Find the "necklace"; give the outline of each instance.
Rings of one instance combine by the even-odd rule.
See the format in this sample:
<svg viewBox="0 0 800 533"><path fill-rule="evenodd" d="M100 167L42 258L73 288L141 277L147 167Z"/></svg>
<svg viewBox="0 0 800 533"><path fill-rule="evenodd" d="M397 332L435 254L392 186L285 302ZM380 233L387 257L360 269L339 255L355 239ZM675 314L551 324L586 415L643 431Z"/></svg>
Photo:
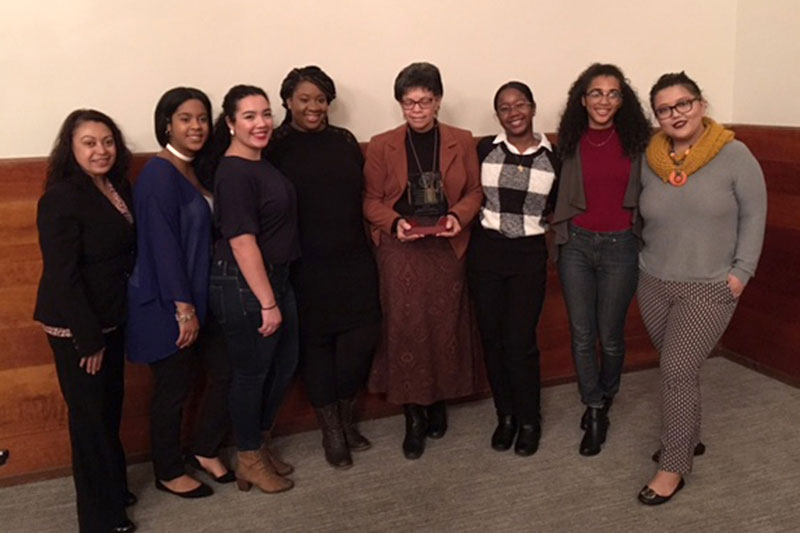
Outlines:
<svg viewBox="0 0 800 533"><path fill-rule="evenodd" d="M407 137L420 177L420 183L424 190L425 202L431 204L436 203L436 191L434 190L436 177L435 176L437 166L438 128L434 124L433 157L432 167L430 172L424 172L411 135L410 129L407 129ZM413 205L412 188L410 185L407 189L409 204Z"/></svg>
<svg viewBox="0 0 800 533"><path fill-rule="evenodd" d="M607 138L601 142L599 143L592 142L589 138L588 133L585 138L585 139L587 143L591 146L598 148L602 147L607 144L611 140L614 135L615 131L613 127L612 127L610 132Z"/></svg>
<svg viewBox="0 0 800 533"><path fill-rule="evenodd" d="M420 174L421 175L423 174L423 170L417 153L414 144L411 134L409 130L407 130L407 135L410 147ZM435 172L437 164L437 150L436 148L438 144L438 128L434 125L434 139L433 160L431 172Z"/></svg>
<svg viewBox="0 0 800 533"><path fill-rule="evenodd" d="M167 143L166 148L170 153L179 159L185 162L192 162L195 157L193 156L186 156L180 152L169 143Z"/></svg>
<svg viewBox="0 0 800 533"><path fill-rule="evenodd" d="M681 187L686 184L688 180L688 176L682 168L687 158L691 151L692 146L690 145L684 152L679 159L674 151L670 151L669 155L675 167L671 172L668 178L668 182L675 187Z"/></svg>

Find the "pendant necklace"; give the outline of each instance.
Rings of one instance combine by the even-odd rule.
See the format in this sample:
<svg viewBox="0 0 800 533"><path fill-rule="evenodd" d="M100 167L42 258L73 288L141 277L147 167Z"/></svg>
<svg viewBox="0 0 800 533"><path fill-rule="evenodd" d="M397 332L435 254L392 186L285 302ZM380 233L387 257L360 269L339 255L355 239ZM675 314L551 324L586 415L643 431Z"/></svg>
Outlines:
<svg viewBox="0 0 800 533"><path fill-rule="evenodd" d="M593 147L598 148L602 147L607 144L611 140L614 135L614 128L612 127L610 132L607 138L601 142L599 143L592 142L592 141L587 134L585 138L588 144Z"/></svg>
<svg viewBox="0 0 800 533"><path fill-rule="evenodd" d="M409 144L411 148L414 159L420 175L420 179L424 181L425 172L424 172L419 158L415 148L409 127L407 130L407 136ZM437 165L438 127L434 124L433 156L431 175L436 171ZM432 184L423 184L425 189L426 200L436 200L427 197L433 192L432 190L429 194L428 190ZM411 189L410 185L407 189L409 204L413 205Z"/></svg>
<svg viewBox="0 0 800 533"><path fill-rule="evenodd" d="M672 170L668 178L668 182L675 187L681 187L686 184L688 180L688 176L682 168L687 158L691 151L692 146L690 145L684 152L680 158L676 157L676 153L670 150L669 155L676 168Z"/></svg>

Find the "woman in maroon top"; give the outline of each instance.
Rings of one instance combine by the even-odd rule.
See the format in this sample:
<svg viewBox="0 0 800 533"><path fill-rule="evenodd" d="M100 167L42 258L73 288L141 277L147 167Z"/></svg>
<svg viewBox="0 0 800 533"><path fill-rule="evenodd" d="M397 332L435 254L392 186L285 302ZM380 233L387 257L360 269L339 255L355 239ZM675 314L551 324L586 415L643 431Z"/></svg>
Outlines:
<svg viewBox="0 0 800 533"><path fill-rule="evenodd" d="M624 328L628 308L636 289L638 270L637 208L640 185L640 159L650 137L650 127L637 96L618 67L606 64L593 64L580 75L569 90L568 101L558 130L558 142L563 160L558 198L552 221L562 288L570 322L571 342L582 403L587 407L580 423L585 433L578 450L583 456L598 455L605 440L609 423L608 411L619 388L625 353ZM599 336L603 357L598 361L596 349Z"/></svg>

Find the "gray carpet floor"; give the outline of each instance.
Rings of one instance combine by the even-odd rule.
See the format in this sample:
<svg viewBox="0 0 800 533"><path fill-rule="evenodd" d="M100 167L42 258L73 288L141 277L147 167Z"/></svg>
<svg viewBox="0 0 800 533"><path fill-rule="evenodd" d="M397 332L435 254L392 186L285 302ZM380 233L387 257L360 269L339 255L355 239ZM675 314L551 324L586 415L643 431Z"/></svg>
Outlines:
<svg viewBox="0 0 800 533"><path fill-rule="evenodd" d="M129 513L141 532L294 531L577 531L619 532L628 531L748 531L767 532L800 531L800 391L721 358L710 359L703 370L705 456L699 457L683 491L665 506L649 508L637 503L635 495L655 470L649 456L658 446L659 418L659 378L657 369L627 374L612 410L610 436L601 455L585 459L576 452L582 433L577 425L582 411L574 383L550 388L543 391L543 435L538 453L528 459L493 451L488 442L496 420L490 400L457 405L450 409L450 430L442 440L429 442L428 449L419 461L405 461L400 451L404 420L399 416L362 423L362 431L374 441L373 449L356 455L354 468L337 472L324 463L317 431L277 438L277 448L297 467L294 490L277 495L238 492L234 485L215 486L216 494L206 500L186 501L155 490L148 463L129 467L130 486L141 500ZM0 489L0 532L63 532L77 529L71 477Z"/></svg>

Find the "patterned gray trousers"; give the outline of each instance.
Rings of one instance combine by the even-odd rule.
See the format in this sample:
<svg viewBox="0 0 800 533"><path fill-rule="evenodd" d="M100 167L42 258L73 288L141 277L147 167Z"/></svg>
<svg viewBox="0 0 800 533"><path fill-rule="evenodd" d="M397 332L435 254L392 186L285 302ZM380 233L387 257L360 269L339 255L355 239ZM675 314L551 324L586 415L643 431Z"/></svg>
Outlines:
<svg viewBox="0 0 800 533"><path fill-rule="evenodd" d="M650 337L660 355L660 366L662 385L662 417L660 470L683 474L691 472L694 448L700 439L701 421L701 398L699 378L700 368L724 332L735 310L737 303L725 281L713 282L686 282L666 281L640 271L637 297L643 321Z"/></svg>

